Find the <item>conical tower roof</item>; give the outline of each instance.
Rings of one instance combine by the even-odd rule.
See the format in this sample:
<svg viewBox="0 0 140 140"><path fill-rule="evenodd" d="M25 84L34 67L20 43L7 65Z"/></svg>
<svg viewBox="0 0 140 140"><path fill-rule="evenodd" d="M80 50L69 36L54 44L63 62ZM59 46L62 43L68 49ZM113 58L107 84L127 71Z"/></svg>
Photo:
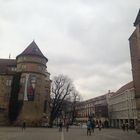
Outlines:
<svg viewBox="0 0 140 140"><path fill-rule="evenodd" d="M138 25L139 23L140 25L140 8L138 14L134 23L134 26Z"/></svg>
<svg viewBox="0 0 140 140"><path fill-rule="evenodd" d="M28 55L32 56L36 56L44 58L48 61L48 60L43 54L35 42L36 41L32 41L30 45L20 54L16 57L23 56L27 56Z"/></svg>

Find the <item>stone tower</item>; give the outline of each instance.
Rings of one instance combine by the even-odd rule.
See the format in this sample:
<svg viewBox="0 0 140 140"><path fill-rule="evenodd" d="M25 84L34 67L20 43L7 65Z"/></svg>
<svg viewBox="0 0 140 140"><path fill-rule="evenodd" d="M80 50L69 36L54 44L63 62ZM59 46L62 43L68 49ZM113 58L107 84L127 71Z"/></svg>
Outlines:
<svg viewBox="0 0 140 140"><path fill-rule="evenodd" d="M51 84L50 75L47 71L47 67L46 64L48 61L48 60L42 53L34 41L21 53L21 54L16 57L17 63L17 73L21 73L20 84L21 85L20 88L18 99L19 101L23 101L23 104L16 122L17 124L21 124L24 121L28 122L27 123L27 125L40 125L42 119L46 117L46 121L49 121L49 111L50 91L50 86Z"/></svg>
<svg viewBox="0 0 140 140"><path fill-rule="evenodd" d="M134 31L130 37L129 39L130 45L131 60L132 66L132 71L134 84L135 92L136 103L137 113L138 120L137 121L137 128L138 126L137 132L140 133L140 9L138 13L138 14L134 23L135 28L136 27Z"/></svg>

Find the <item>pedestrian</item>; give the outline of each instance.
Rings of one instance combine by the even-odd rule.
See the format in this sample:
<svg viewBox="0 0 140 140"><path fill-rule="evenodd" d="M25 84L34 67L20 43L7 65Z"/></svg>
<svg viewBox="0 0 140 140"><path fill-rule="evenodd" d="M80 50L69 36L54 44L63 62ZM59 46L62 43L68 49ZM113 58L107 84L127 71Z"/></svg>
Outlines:
<svg viewBox="0 0 140 140"><path fill-rule="evenodd" d="M125 127L128 132L129 127L128 123L126 123L125 126Z"/></svg>
<svg viewBox="0 0 140 140"><path fill-rule="evenodd" d="M62 130L62 127L63 125L61 120L60 119L59 126L59 132L63 131Z"/></svg>
<svg viewBox="0 0 140 140"><path fill-rule="evenodd" d="M101 119L100 121L99 119L98 125L99 131L101 131L102 125Z"/></svg>
<svg viewBox="0 0 140 140"><path fill-rule="evenodd" d="M122 126L122 130L125 131L125 124L123 122Z"/></svg>
<svg viewBox="0 0 140 140"><path fill-rule="evenodd" d="M25 130L26 128L26 123L27 122L23 121L22 126L22 130Z"/></svg>
<svg viewBox="0 0 140 140"><path fill-rule="evenodd" d="M94 119L92 122L91 120L91 125L92 131L94 134L95 123Z"/></svg>
<svg viewBox="0 0 140 140"><path fill-rule="evenodd" d="M99 131L101 131L102 125L103 124L99 123L98 124Z"/></svg>
<svg viewBox="0 0 140 140"><path fill-rule="evenodd" d="M91 121L89 119L87 122L87 136L90 135L91 135Z"/></svg>
<svg viewBox="0 0 140 140"><path fill-rule="evenodd" d="M69 122L67 120L66 125L66 132L70 131L69 130Z"/></svg>

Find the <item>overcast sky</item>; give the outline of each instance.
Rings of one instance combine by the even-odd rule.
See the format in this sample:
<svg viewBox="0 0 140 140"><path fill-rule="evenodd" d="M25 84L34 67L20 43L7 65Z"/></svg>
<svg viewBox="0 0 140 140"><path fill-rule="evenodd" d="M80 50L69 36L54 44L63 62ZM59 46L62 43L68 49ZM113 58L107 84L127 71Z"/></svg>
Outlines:
<svg viewBox="0 0 140 140"><path fill-rule="evenodd" d="M107 93L108 90L115 91L125 84L132 80L129 46L128 39L134 30L133 23L134 22L140 7L140 0L0 0L0 58L8 58L10 52L11 54L11 58L15 58L20 53L34 40L37 44L43 53L49 60L47 66L48 66L48 70L51 74L51 78L56 75L61 74L69 76L74 82L76 88L85 100L91 98Z"/></svg>

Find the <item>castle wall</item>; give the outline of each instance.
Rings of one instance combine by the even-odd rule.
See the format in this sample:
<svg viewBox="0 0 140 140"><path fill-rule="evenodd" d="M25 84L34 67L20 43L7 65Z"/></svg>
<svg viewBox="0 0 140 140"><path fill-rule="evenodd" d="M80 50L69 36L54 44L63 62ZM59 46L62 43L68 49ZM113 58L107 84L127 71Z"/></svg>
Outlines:
<svg viewBox="0 0 140 140"><path fill-rule="evenodd" d="M13 76L11 75L0 75L0 125L7 125L9 121L8 120L8 112L9 102L11 90L11 85Z"/></svg>

